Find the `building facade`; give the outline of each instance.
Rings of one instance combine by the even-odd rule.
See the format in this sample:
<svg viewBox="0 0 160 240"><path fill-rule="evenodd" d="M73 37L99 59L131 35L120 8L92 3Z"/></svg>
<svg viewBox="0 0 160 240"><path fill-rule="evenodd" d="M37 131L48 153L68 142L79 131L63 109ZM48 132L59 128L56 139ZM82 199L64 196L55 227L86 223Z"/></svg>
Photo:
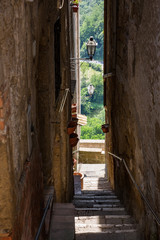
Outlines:
<svg viewBox="0 0 160 240"><path fill-rule="evenodd" d="M71 119L71 107L74 90L71 94L71 65L70 58L75 56L75 49L72 41L75 37L73 26L73 20L76 13L73 13L70 1L50 0L34 0L16 1L1 1L0 6L1 11L0 16L0 124L0 222L0 239L15 239L20 240L34 239L39 224L43 213L43 190L48 186L54 186L54 200L57 202L67 202L71 201L73 194L73 174L72 151L69 141L69 136L67 133L67 127L68 123Z"/></svg>
<svg viewBox="0 0 160 240"><path fill-rule="evenodd" d="M104 33L105 37L104 48L104 103L106 111L106 122L110 122L110 132L106 138L106 152L111 152L116 154L125 160L130 171L135 181L138 185L143 193L147 201L160 220L160 154L159 134L160 124L160 99L159 95L160 81L159 72L160 60L159 56L160 52L159 44L160 16L160 3L156 0L150 1L146 0L134 1L123 0L125 1L105 1L105 2L105 24ZM108 175L113 187L118 194L125 203L129 210L136 218L145 239L159 239L160 233L159 225L155 218L140 195L128 174L123 163L107 154L106 159L108 166Z"/></svg>

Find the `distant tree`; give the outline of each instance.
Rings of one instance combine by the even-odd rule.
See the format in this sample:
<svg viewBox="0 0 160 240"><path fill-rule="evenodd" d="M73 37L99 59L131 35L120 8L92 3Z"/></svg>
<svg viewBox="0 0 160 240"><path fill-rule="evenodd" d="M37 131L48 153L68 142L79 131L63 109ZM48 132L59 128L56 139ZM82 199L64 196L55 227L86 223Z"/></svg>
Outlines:
<svg viewBox="0 0 160 240"><path fill-rule="evenodd" d="M102 0L85 0L80 3L80 41L81 57L87 57L86 48L86 43L90 36L93 36L95 40L96 40L98 44L95 56L94 58L99 60L103 60L103 35L104 37L103 30L104 24L103 17L104 5L104 1Z"/></svg>
<svg viewBox="0 0 160 240"><path fill-rule="evenodd" d="M102 65L88 62L83 62L81 65L81 110L82 114L86 115L88 119L86 126L81 127L81 139L104 139L104 134L101 129L101 125L105 122L105 115L103 107L103 86L102 69ZM104 25L103 20L104 4L104 0L82 0L80 3L80 53L83 58L87 57L86 44L90 36L93 36L98 44L94 58L96 60L103 61L103 40L104 36L103 31ZM87 88L90 83L96 88L92 96L89 96Z"/></svg>

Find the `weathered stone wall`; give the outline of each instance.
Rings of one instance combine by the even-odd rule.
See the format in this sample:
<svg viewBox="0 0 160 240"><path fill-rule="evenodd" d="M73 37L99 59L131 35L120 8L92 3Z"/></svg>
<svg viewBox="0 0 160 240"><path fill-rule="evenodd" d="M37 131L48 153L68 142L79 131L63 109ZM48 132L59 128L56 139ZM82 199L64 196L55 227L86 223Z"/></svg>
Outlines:
<svg viewBox="0 0 160 240"><path fill-rule="evenodd" d="M4 237L9 237L5 239L23 240L34 239L39 224L42 216L43 206L42 191L43 193L43 185L54 185L57 201L67 201L71 200L73 192L73 177L72 170L71 149L69 146L69 137L67 134L67 125L70 118L70 114L71 98L69 93L63 112L57 115L55 96L55 76L54 67L56 59L54 57L54 24L60 17L61 25L61 42L62 48L60 53L61 57L61 74L62 80L61 91L70 86L69 58L70 54L69 41L69 1L65 1L65 6L60 11L57 7L57 1L48 0L20 1L12 1L1 1L0 6L0 97L0 195L0 239ZM56 186L59 181L60 185Z"/></svg>
<svg viewBox="0 0 160 240"><path fill-rule="evenodd" d="M82 139L80 140L79 149L79 163L81 163L86 164L84 163L93 164L100 164L105 163L105 150L104 152L105 145L105 141L103 140L86 140Z"/></svg>
<svg viewBox="0 0 160 240"><path fill-rule="evenodd" d="M113 151L126 159L127 164L135 180L140 187L156 213L160 217L160 143L160 97L159 93L160 85L160 40L159 36L160 28L160 2L156 0L151 1L147 0L133 1L124 0L118 2L117 11L117 37L116 46L111 40L111 47L117 47L116 62L116 69L112 66L112 70L116 70L116 79L108 79L108 90L114 82L114 91L112 88L112 98L108 99L107 107L111 110L109 118L112 123L113 141ZM144 226L145 234L145 239L159 239L160 232L151 213L140 197L137 191L130 180L128 175L123 165L114 160L115 185L115 189L123 199L128 207L128 209L134 213L142 229ZM110 178L114 178L113 174Z"/></svg>
<svg viewBox="0 0 160 240"><path fill-rule="evenodd" d="M81 139L80 142L80 148L98 148L102 149L103 152L105 149L105 140L99 140L85 139Z"/></svg>
<svg viewBox="0 0 160 240"><path fill-rule="evenodd" d="M1 161L0 176L0 237L12 235L13 239L33 239L41 217L42 207L42 173L41 162L36 133L36 82L36 69L37 55L39 36L39 30L41 27L41 21L38 21L38 16L41 15L42 5L36 1L32 3L25 1L2 1L0 4L1 13L0 14L0 77L0 154ZM31 128L27 129L28 119L34 128L34 136L31 136ZM29 104L31 107L30 117L28 113Z"/></svg>

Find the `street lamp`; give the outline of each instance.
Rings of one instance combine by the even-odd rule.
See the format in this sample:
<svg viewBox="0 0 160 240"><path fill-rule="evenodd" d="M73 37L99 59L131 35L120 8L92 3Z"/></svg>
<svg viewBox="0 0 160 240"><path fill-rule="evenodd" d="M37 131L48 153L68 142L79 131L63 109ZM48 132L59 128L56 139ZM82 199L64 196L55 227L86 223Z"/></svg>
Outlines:
<svg viewBox="0 0 160 240"><path fill-rule="evenodd" d="M90 36L90 38L86 44L87 48L87 50L90 60L92 60L96 50L96 46L99 44L97 43L96 42L93 38L93 36Z"/></svg>
<svg viewBox="0 0 160 240"><path fill-rule="evenodd" d="M94 53L95 55L96 47L98 44L91 35L90 37L86 44L87 48L87 51L89 58L70 58L70 60L91 60L92 62L93 59Z"/></svg>
<svg viewBox="0 0 160 240"><path fill-rule="evenodd" d="M90 96L93 95L95 88L91 83L87 88L88 90L88 92Z"/></svg>

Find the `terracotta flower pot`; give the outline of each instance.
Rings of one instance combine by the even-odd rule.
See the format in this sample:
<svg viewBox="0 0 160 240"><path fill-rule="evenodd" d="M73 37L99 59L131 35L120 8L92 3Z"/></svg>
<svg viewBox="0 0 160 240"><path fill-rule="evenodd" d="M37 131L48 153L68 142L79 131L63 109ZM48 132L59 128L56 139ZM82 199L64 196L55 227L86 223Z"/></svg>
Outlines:
<svg viewBox="0 0 160 240"><path fill-rule="evenodd" d="M72 121L76 122L77 123L78 122L78 118L72 117Z"/></svg>
<svg viewBox="0 0 160 240"><path fill-rule="evenodd" d="M73 4L72 8L73 10L73 12L78 12L79 5L77 4Z"/></svg>
<svg viewBox="0 0 160 240"><path fill-rule="evenodd" d="M109 131L109 124L103 124L101 127L101 128L104 133L108 133Z"/></svg>
<svg viewBox="0 0 160 240"><path fill-rule="evenodd" d="M69 135L73 133L76 129L77 126L73 126L75 127L67 127L67 132Z"/></svg>
<svg viewBox="0 0 160 240"><path fill-rule="evenodd" d="M72 133L71 135L70 133L70 139L69 139L71 147L75 147L77 145L78 141L79 141L78 136L76 133Z"/></svg>
<svg viewBox="0 0 160 240"><path fill-rule="evenodd" d="M72 138L71 140L70 138L70 143L71 147L75 147L77 144L79 140L78 138Z"/></svg>
<svg viewBox="0 0 160 240"><path fill-rule="evenodd" d="M72 107L71 109L72 113L78 112L77 111L77 107Z"/></svg>
<svg viewBox="0 0 160 240"><path fill-rule="evenodd" d="M77 126L77 122L72 120L68 123L68 127L73 127Z"/></svg>

